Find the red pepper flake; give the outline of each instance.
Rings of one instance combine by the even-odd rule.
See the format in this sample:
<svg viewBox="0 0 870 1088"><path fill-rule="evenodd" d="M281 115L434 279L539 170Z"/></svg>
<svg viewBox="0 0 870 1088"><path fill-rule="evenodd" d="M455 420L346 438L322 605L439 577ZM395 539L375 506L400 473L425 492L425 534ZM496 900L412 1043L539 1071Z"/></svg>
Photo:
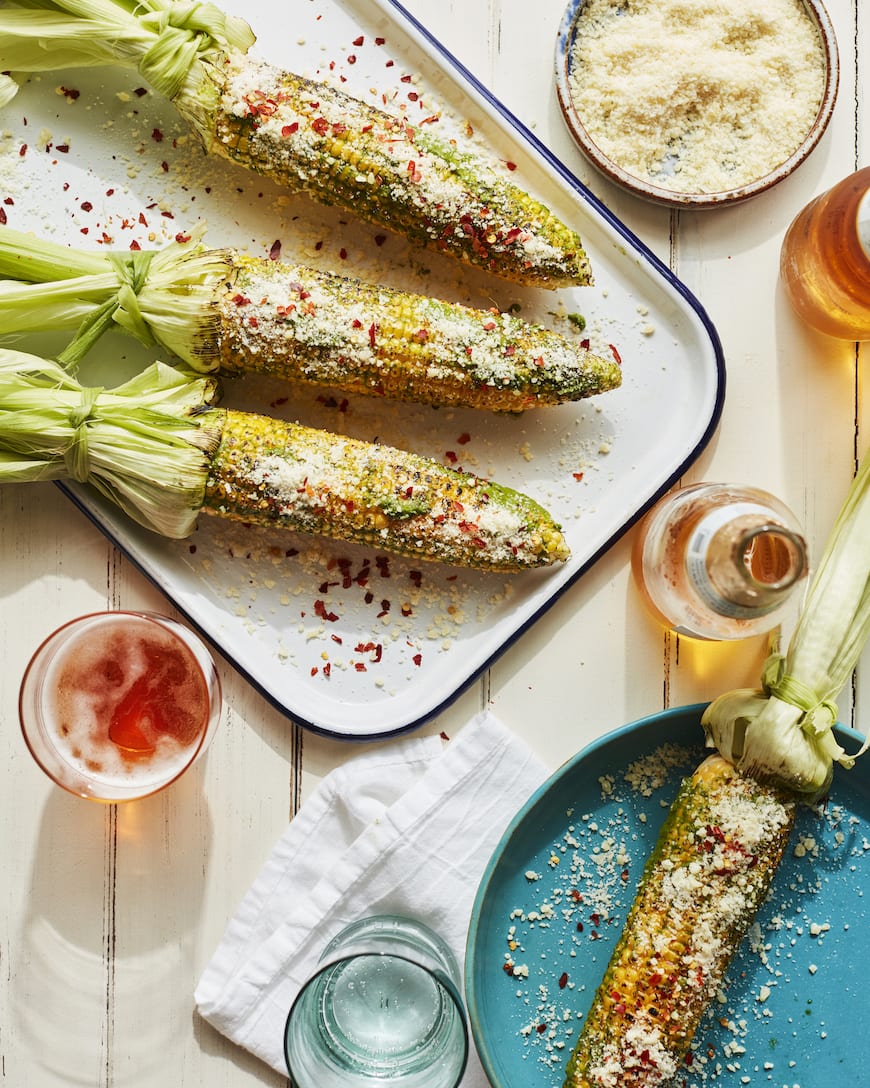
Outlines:
<svg viewBox="0 0 870 1088"><path fill-rule="evenodd" d="M408 101L415 102L419 100L419 94L413 91L408 93Z"/></svg>
<svg viewBox="0 0 870 1088"><path fill-rule="evenodd" d="M6 212L4 208L0 207L0 224L5 225L7 224L7 216Z"/></svg>
<svg viewBox="0 0 870 1088"><path fill-rule="evenodd" d="M231 300L236 306L241 306L250 305L251 299L240 293L235 294Z"/></svg>
<svg viewBox="0 0 870 1088"><path fill-rule="evenodd" d="M361 47L364 43L364 37L365 36L361 35L354 39L352 43L357 48Z"/></svg>
<svg viewBox="0 0 870 1088"><path fill-rule="evenodd" d="M382 37L376 37L374 40L375 45L380 46L384 46L386 39Z"/></svg>
<svg viewBox="0 0 870 1088"><path fill-rule="evenodd" d="M310 676L314 677L315 676L316 676L319 670L316 666L310 668Z"/></svg>
<svg viewBox="0 0 870 1088"><path fill-rule="evenodd" d="M69 153L69 144L59 144L55 146L55 151L62 153Z"/></svg>
<svg viewBox="0 0 870 1088"><path fill-rule="evenodd" d="M322 672L324 676L328 678L331 673L331 663L326 662L323 667Z"/></svg>
<svg viewBox="0 0 870 1088"><path fill-rule="evenodd" d="M467 432L463 432L457 439L458 444L463 445L467 444L471 439L471 435Z"/></svg>
<svg viewBox="0 0 870 1088"><path fill-rule="evenodd" d="M401 77L400 76L400 81L404 83L411 83L413 77L407 74Z"/></svg>
<svg viewBox="0 0 870 1088"><path fill-rule="evenodd" d="M3 203L8 206L13 206L15 202L11 196L4 197Z"/></svg>
<svg viewBox="0 0 870 1088"><path fill-rule="evenodd" d="M89 201L83 201L80 206L81 210L85 212L91 212L93 209L93 204Z"/></svg>
<svg viewBox="0 0 870 1088"><path fill-rule="evenodd" d="M347 62L352 65L356 63L357 59L356 55L350 53L347 58Z"/></svg>
<svg viewBox="0 0 870 1088"><path fill-rule="evenodd" d="M581 482L584 478L584 474L581 470L581 472L576 472L572 473L573 477L577 482Z"/></svg>
<svg viewBox="0 0 870 1088"><path fill-rule="evenodd" d="M367 667L365 663L361 662L355 662L354 665L356 672L363 672L367 671Z"/></svg>
<svg viewBox="0 0 870 1088"><path fill-rule="evenodd" d="M343 643L342 637L338 635L333 633L330 637L336 643L340 645Z"/></svg>
<svg viewBox="0 0 870 1088"><path fill-rule="evenodd" d="M65 98L70 101L76 101L80 96L80 91L76 89L61 86L60 91Z"/></svg>
<svg viewBox="0 0 870 1088"><path fill-rule="evenodd" d="M144 213L140 212L138 218L138 223L143 226L147 227L148 223L144 215Z"/></svg>
<svg viewBox="0 0 870 1088"><path fill-rule="evenodd" d="M412 661L415 666L420 667L422 663L422 654L418 653L412 656Z"/></svg>
<svg viewBox="0 0 870 1088"><path fill-rule="evenodd" d="M375 323L372 323L369 327L368 331L368 335L370 347L374 348L376 345L376 341L377 327Z"/></svg>
<svg viewBox="0 0 870 1088"><path fill-rule="evenodd" d="M346 248L342 247L339 251L339 255L340 259L345 260L347 259L348 253Z"/></svg>
<svg viewBox="0 0 870 1088"><path fill-rule="evenodd" d="M338 622L339 616L333 612L327 610L326 606L323 600L318 599L315 603L314 608L315 614L326 622Z"/></svg>
<svg viewBox="0 0 870 1088"><path fill-rule="evenodd" d="M379 247L383 245L386 241L386 235L376 235L374 238L375 244Z"/></svg>
<svg viewBox="0 0 870 1088"><path fill-rule="evenodd" d="M154 128L152 132L152 139L156 142L162 142L164 138L163 132L158 128Z"/></svg>
<svg viewBox="0 0 870 1088"><path fill-rule="evenodd" d="M137 97L141 97L145 96L148 92L146 88L142 87L138 87L133 92Z"/></svg>
<svg viewBox="0 0 870 1088"><path fill-rule="evenodd" d="M191 235L187 233L180 232L175 235L175 239L176 243L181 244L185 244L191 240Z"/></svg>
<svg viewBox="0 0 870 1088"><path fill-rule="evenodd" d="M505 161L504 164L509 171L513 171L517 169L517 165L511 161Z"/></svg>
<svg viewBox="0 0 870 1088"><path fill-rule="evenodd" d="M297 132L299 128L299 122L293 122L282 126L281 133L282 137L287 138Z"/></svg>
<svg viewBox="0 0 870 1088"><path fill-rule="evenodd" d="M317 135L322 136L326 135L330 130L330 125L326 118L321 116L316 118L311 122L311 126Z"/></svg>
<svg viewBox="0 0 870 1088"><path fill-rule="evenodd" d="M536 1030L538 1034L543 1034L547 1029L547 1023L541 1023L536 1026Z"/></svg>
<svg viewBox="0 0 870 1088"><path fill-rule="evenodd" d="M608 344L609 347L612 354L617 365L622 365L622 360L620 354L617 349L613 344Z"/></svg>
<svg viewBox="0 0 870 1088"><path fill-rule="evenodd" d="M559 978L558 983L559 989L564 989L568 982L568 977L567 972L563 972Z"/></svg>
<svg viewBox="0 0 870 1088"><path fill-rule="evenodd" d="M114 195L115 190L114 188L110 188L106 190L105 194L108 198Z"/></svg>
<svg viewBox="0 0 870 1088"><path fill-rule="evenodd" d="M497 326L495 321L487 321L483 326L484 331L494 331Z"/></svg>
<svg viewBox="0 0 870 1088"><path fill-rule="evenodd" d="M20 157L24 157L28 149L28 145L25 143L20 146L18 153Z"/></svg>
<svg viewBox="0 0 870 1088"><path fill-rule="evenodd" d="M273 242L269 252L269 259L273 261L280 260L282 244L280 239L278 239Z"/></svg>
<svg viewBox="0 0 870 1088"><path fill-rule="evenodd" d="M141 247L139 243L134 239L130 244L129 249L132 251L140 251Z"/></svg>
<svg viewBox="0 0 870 1088"><path fill-rule="evenodd" d="M455 464L458 459L457 455L453 450L449 450L445 452L445 459L451 464Z"/></svg>
<svg viewBox="0 0 870 1088"><path fill-rule="evenodd" d="M409 579L418 589L421 585L423 576L422 571L414 569L409 571Z"/></svg>

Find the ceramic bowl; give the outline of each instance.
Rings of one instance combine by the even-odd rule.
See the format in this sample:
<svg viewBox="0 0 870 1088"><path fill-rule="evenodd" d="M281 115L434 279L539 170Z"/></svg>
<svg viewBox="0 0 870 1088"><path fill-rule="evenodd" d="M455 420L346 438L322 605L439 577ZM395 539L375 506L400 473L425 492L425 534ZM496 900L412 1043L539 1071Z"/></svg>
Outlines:
<svg viewBox="0 0 870 1088"><path fill-rule="evenodd" d="M589 134L578 111L571 93L572 57L587 0L570 0L560 24L556 49L556 88L560 109L571 135L587 159L605 176L623 188L647 200L675 208L703 209L734 205L768 190L788 176L805 160L821 139L833 112L839 83L839 60L835 33L828 13L818 0L800 0L818 32L824 56L825 71L823 93L817 113L801 142L786 159L770 172L731 189L713 192L677 192L633 175L602 151Z"/></svg>

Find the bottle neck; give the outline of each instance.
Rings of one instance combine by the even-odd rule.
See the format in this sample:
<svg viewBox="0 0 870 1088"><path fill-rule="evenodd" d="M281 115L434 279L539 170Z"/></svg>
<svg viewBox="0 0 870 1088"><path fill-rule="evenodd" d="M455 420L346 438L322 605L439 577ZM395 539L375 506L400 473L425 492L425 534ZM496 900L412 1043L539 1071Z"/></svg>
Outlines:
<svg viewBox="0 0 870 1088"><path fill-rule="evenodd" d="M751 618L777 609L808 570L806 543L800 534L770 517L768 511L747 509L726 520L703 519L696 529L687 559L687 570L699 594L718 612L738 618Z"/></svg>

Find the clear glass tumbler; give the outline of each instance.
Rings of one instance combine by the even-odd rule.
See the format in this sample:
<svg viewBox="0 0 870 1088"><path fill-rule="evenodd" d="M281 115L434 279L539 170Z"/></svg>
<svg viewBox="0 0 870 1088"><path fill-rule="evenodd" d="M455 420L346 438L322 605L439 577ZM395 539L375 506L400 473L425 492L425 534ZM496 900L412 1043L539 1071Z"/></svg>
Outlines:
<svg viewBox="0 0 870 1088"><path fill-rule="evenodd" d="M55 630L38 648L27 667L20 688L19 713L23 736L36 762L56 784L81 797L104 802L130 801L150 795L173 782L204 753L221 718L221 685L213 658L200 638L174 619L148 612L112 611L84 615Z"/></svg>
<svg viewBox="0 0 870 1088"><path fill-rule="evenodd" d="M386 1082L393 1088L457 1088L467 1064L469 1040L462 998L459 965L446 943L420 922L387 914L366 918L347 926L327 945L313 974L303 986L288 1015L285 1033L285 1057L293 1088L382 1088Z"/></svg>

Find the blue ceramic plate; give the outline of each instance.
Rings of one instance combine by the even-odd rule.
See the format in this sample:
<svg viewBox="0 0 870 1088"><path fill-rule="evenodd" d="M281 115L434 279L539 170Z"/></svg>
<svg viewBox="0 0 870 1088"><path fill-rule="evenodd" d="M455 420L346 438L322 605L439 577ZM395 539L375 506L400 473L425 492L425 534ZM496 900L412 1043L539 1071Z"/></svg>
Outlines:
<svg viewBox="0 0 870 1088"><path fill-rule="evenodd" d="M681 776L701 759L700 705L655 714L607 735L572 759L535 793L508 828L483 877L475 903L466 959L466 988L472 1031L481 1060L494 1088L561 1088L566 1063L621 927L637 881ZM731 966L721 1000L703 1022L679 1088L766 1086L777 1088L863 1088L867 1083L865 1047L855 1035L870 1019L870 989L862 976L870 951L870 764L860 761L852 772L839 772L826 806L801 812L796 833L756 927ZM850 750L857 748L857 734L840 729L839 740ZM505 971L506 955L514 967Z"/></svg>

